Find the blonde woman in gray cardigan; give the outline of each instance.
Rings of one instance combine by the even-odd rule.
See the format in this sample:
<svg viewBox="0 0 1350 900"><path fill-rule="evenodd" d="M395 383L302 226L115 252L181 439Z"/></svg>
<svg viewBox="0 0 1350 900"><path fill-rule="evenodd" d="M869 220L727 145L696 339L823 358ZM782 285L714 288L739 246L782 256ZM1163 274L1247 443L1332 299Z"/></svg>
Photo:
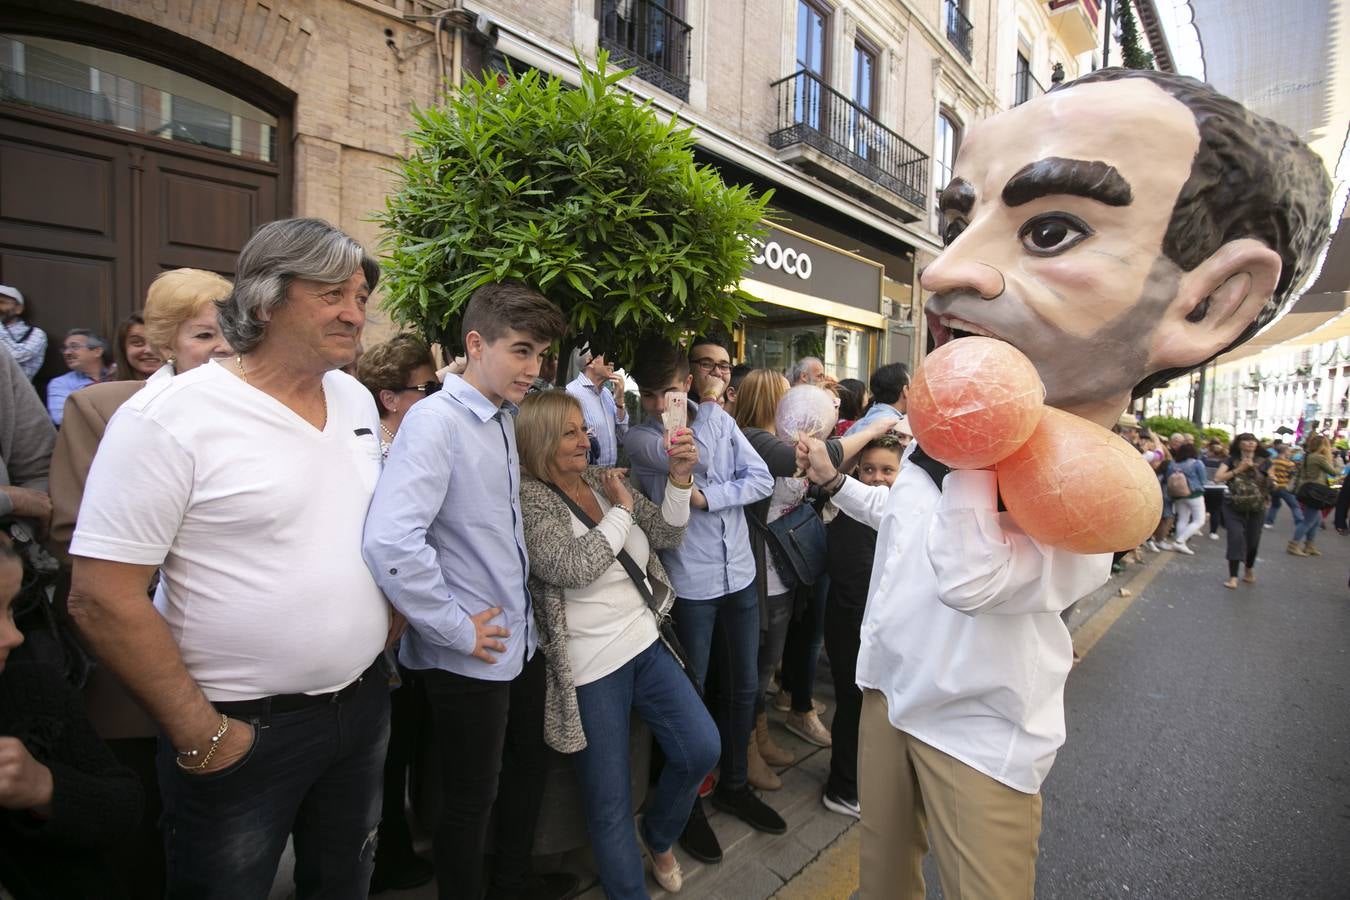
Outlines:
<svg viewBox="0 0 1350 900"><path fill-rule="evenodd" d="M547 391L528 396L521 405L515 428L522 466L521 507L531 572L529 583L547 674L545 741L557 751L573 754L584 796L589 835L607 898L647 898L641 852L633 825L629 767L629 721L634 709L652 729L668 760L637 830L651 855L653 877L668 892L680 890L683 875L671 848L685 826L701 780L716 764L720 750L719 732L681 666L659 635L658 619L667 614L675 595L655 550L678 546L683 538L698 453L691 431L682 430L670 436L670 481L660 508L630 485L624 470L587 467L588 436L580 404L564 391ZM645 574L646 597L618 559L624 551Z"/></svg>

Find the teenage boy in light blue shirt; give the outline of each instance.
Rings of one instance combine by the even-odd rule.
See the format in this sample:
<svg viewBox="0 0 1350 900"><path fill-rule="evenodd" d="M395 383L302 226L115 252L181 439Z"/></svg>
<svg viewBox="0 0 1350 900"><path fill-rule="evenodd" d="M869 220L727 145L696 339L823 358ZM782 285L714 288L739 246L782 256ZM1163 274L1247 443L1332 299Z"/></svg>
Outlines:
<svg viewBox="0 0 1350 900"><path fill-rule="evenodd" d="M400 647L400 662L423 677L432 710L437 756L442 766L443 811L433 840L439 897L481 898L489 816L496 804L495 854L489 897L520 897L525 887L545 771L543 733L544 673L526 584L529 571L519 501L519 465L512 416L539 373L541 360L566 327L561 312L538 292L517 283L485 285L471 296L461 326L468 365L462 375L448 375L443 390L414 405L401 424L369 510L363 547L365 559L381 588L410 625Z"/></svg>

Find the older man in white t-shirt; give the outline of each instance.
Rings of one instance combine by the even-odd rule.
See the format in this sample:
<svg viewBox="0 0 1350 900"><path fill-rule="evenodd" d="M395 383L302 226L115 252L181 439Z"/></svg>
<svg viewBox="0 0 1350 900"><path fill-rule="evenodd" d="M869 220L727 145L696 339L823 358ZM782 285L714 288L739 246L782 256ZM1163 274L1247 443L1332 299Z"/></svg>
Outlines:
<svg viewBox="0 0 1350 900"><path fill-rule="evenodd" d="M364 519L381 467L377 412L367 389L337 369L353 361L379 267L357 242L323 221L301 218L271 223L260 229L241 252L234 292L220 307L221 331L238 353L138 392L112 419L90 473L71 550L74 561L70 611L94 650L155 718L162 730L159 764L170 897L204 898L265 897L289 835L294 837L299 896L366 897L373 861L388 724L388 683L377 662L391 632L391 612L360 555ZM152 607L145 594L156 568L162 574Z"/></svg>

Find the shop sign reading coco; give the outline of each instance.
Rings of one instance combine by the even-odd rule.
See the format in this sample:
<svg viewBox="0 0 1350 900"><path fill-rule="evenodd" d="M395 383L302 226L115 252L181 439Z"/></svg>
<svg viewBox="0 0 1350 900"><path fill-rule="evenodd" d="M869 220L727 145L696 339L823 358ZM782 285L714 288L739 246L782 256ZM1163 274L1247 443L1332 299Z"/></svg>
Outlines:
<svg viewBox="0 0 1350 900"><path fill-rule="evenodd" d="M771 234L768 240L752 239L751 243L755 250L755 254L751 259L752 264L796 276L803 281L809 280L813 269L812 258L805 249L800 249L778 238Z"/></svg>

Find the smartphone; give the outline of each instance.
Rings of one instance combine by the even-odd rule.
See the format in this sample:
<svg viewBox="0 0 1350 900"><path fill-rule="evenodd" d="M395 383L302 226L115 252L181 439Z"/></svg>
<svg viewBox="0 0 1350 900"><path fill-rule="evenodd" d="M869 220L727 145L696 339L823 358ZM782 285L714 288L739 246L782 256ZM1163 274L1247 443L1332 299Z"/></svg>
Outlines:
<svg viewBox="0 0 1350 900"><path fill-rule="evenodd" d="M684 391L673 390L665 392L665 411L663 415L663 424L668 437L676 431L685 428L687 424L687 396Z"/></svg>

